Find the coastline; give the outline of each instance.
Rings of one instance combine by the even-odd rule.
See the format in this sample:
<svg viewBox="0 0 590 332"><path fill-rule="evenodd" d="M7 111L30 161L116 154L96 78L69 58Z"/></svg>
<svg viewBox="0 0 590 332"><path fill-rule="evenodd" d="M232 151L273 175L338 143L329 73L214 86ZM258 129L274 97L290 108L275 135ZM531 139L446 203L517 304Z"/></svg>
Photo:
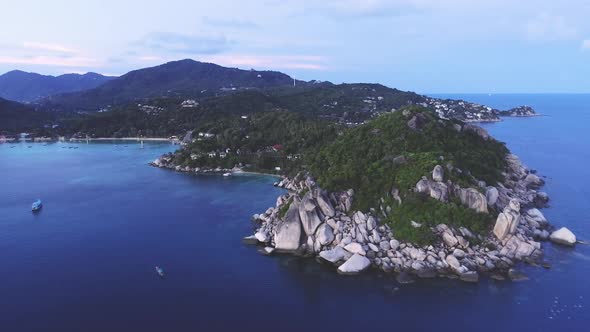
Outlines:
<svg viewBox="0 0 590 332"><path fill-rule="evenodd" d="M142 138L134 137L110 138L106 137L105 137L100 137L96 138L71 138L67 141L138 141L136 142L145 141L162 141L175 142L175 140L167 139L169 138L149 137Z"/></svg>

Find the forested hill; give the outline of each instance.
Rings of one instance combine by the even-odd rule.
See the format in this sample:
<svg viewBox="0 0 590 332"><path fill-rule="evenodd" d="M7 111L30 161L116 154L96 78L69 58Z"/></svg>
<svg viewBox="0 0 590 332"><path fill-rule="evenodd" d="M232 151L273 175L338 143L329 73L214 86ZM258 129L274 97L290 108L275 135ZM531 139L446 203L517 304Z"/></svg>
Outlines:
<svg viewBox="0 0 590 332"><path fill-rule="evenodd" d="M12 134L28 130L43 131L45 126L55 120L56 114L45 112L35 110L33 107L16 102L0 98L0 134Z"/></svg>
<svg viewBox="0 0 590 332"><path fill-rule="evenodd" d="M210 63L205 63L187 59L168 63L153 67L135 70L94 89L76 93L71 93L53 96L43 101L44 107L49 109L65 111L97 111L132 102L140 101L148 99L173 97L197 99L226 94L246 89L261 89L293 85L295 81L289 76L280 72L270 71L245 70L234 68L229 68ZM296 81L295 83L301 85L306 83L301 81Z"/></svg>

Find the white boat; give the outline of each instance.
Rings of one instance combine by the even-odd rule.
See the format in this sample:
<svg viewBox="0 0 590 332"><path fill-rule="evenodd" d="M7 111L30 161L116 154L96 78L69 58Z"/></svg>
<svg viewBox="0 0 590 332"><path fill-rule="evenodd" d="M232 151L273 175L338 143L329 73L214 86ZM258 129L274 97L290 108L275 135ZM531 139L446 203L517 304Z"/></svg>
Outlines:
<svg viewBox="0 0 590 332"><path fill-rule="evenodd" d="M157 266L155 267L156 271L160 277L164 277L164 273L163 269Z"/></svg>
<svg viewBox="0 0 590 332"><path fill-rule="evenodd" d="M228 177L232 175L233 174L228 172L223 174L224 177Z"/></svg>
<svg viewBox="0 0 590 332"><path fill-rule="evenodd" d="M38 199L34 202L33 202L32 206L32 210L33 212L38 211L42 208L42 201L39 199Z"/></svg>

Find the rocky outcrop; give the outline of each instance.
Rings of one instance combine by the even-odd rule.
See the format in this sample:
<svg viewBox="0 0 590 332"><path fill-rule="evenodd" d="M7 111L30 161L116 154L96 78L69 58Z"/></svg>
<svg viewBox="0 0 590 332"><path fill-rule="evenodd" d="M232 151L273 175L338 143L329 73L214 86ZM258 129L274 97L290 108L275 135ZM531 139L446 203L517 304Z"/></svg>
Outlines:
<svg viewBox="0 0 590 332"><path fill-rule="evenodd" d="M432 175L433 180L437 182L443 182L444 180L444 170L442 166L438 165L436 165L433 170Z"/></svg>
<svg viewBox="0 0 590 332"><path fill-rule="evenodd" d="M574 246L577 241L576 237L570 230L565 227L563 227L558 230L553 232L550 236L550 240L555 243L568 246Z"/></svg>
<svg viewBox="0 0 590 332"><path fill-rule="evenodd" d="M518 200L512 200L508 206L498 215L493 231L494 235L501 241L505 239L509 234L514 234L519 223L520 215L520 206Z"/></svg>
<svg viewBox="0 0 590 332"><path fill-rule="evenodd" d="M294 251L299 248L301 239L301 223L299 213L299 202L293 201L286 214L285 215L284 220L278 222L276 228L274 238L275 248L279 250L290 251Z"/></svg>
<svg viewBox="0 0 590 332"><path fill-rule="evenodd" d="M475 234L464 226L457 229L441 224L431 228L423 220L410 222L413 227L430 230L437 240L424 247L402 242L395 238L396 230L381 222L395 207L381 206L367 212L351 211L355 191L329 192L323 191L311 178L299 176L293 179L284 179L276 184L289 192L277 199L276 206L254 217L260 225L254 237L267 246L272 245L279 250L304 253L338 266L338 272L346 274L359 272L372 267L383 271L428 278L440 275L452 275L466 282L475 282L483 272L498 276L504 274L518 262L538 262L542 256L541 241L549 238L549 224L535 203L543 195L532 188L531 184L537 183L530 170L514 155L508 155L507 162L506 181L489 186L479 180L478 188L462 188L451 182L453 167L437 165L432 171L431 178L423 177L416 185L414 190L443 202L457 199L465 206L481 213L498 213L492 232L488 234ZM563 230L553 236L556 240L571 243L576 241ZM392 199L403 205L399 190L394 187L390 192ZM277 211L283 210L286 203L291 204L282 220Z"/></svg>
<svg viewBox="0 0 590 332"><path fill-rule="evenodd" d="M480 192L473 188L456 188L455 193L459 198L462 204L467 207L481 213L488 213L487 198Z"/></svg>

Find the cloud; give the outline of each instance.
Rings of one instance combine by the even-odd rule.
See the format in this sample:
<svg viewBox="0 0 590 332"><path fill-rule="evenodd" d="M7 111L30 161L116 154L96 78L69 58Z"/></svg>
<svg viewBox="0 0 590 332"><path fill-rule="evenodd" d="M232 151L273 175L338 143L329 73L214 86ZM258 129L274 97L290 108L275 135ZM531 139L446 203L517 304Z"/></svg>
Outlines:
<svg viewBox="0 0 590 332"><path fill-rule="evenodd" d="M197 60L211 62L226 66L232 66L246 68L248 67L262 69L291 69L314 70L327 70L328 68L326 64L327 60L325 57L319 56L293 55L257 55L230 54L226 55L216 55L201 57Z"/></svg>
<svg viewBox="0 0 590 332"><path fill-rule="evenodd" d="M49 56L40 55L42 56L0 56L0 64L23 65L37 65L48 66L71 67L97 67L102 65L101 61L93 58L81 57L71 57Z"/></svg>
<svg viewBox="0 0 590 332"><path fill-rule="evenodd" d="M74 49L58 44L48 43L25 41L22 45L24 48L45 51L63 53L78 53L78 51Z"/></svg>
<svg viewBox="0 0 590 332"><path fill-rule="evenodd" d="M314 14L337 19L360 19L383 18L408 15L422 12L425 6L418 0L399 0L395 1L385 0L327 0L321 1L303 0L299 0L303 6L302 16Z"/></svg>
<svg viewBox="0 0 590 332"><path fill-rule="evenodd" d="M168 53L195 54L217 54L228 50L235 44L224 36L208 36L190 35L168 32L155 32L146 36L143 40L131 44L134 46L144 48L152 51Z"/></svg>
<svg viewBox="0 0 590 332"><path fill-rule="evenodd" d="M203 23L210 26L220 28L243 29L259 29L260 25L250 21L230 19L211 18L207 16L202 18Z"/></svg>
<svg viewBox="0 0 590 332"><path fill-rule="evenodd" d="M577 31L574 27L570 26L564 16L554 15L544 12L538 14L538 15L526 23L525 28L526 35L529 39L536 40L567 40L575 38L577 35Z"/></svg>
<svg viewBox="0 0 590 332"><path fill-rule="evenodd" d="M586 39L584 40L583 40L581 44L581 48L586 50L590 50L590 39Z"/></svg>

